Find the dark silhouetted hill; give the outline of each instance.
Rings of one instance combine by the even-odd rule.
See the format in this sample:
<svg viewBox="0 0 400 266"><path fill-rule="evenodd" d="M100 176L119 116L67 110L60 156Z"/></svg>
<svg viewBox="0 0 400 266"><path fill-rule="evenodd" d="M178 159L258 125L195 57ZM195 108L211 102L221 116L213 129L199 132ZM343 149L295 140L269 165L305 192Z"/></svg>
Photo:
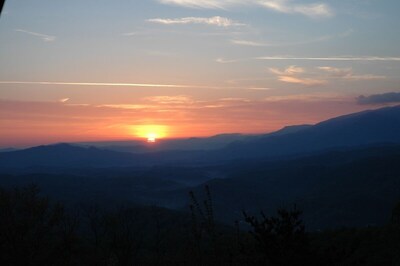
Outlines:
<svg viewBox="0 0 400 266"><path fill-rule="evenodd" d="M23 168L36 166L51 167L70 167L93 166L101 167L102 166L115 166L132 165L135 161L132 154L109 151L91 147L87 148L79 147L67 144L58 144L56 145L40 146L23 150L0 153L0 167L5 168Z"/></svg>
<svg viewBox="0 0 400 266"><path fill-rule="evenodd" d="M313 126L306 125L287 127L275 132L263 135L250 136L233 134L221 135L203 139L170 140L165 142L169 148L163 147L163 142L155 143L154 148L144 148L141 153L133 153L112 151L104 148L86 147L64 144L37 147L18 151L0 153L0 168L26 168L39 166L44 167L88 167L131 166L168 165L182 166L187 165L208 165L225 163L234 160L279 159L297 156L303 156L325 151L372 146L381 144L400 143L400 106L372 110L339 117L322 122ZM213 150L209 147L220 147L226 145L225 147ZM126 150L130 147L120 148Z"/></svg>
<svg viewBox="0 0 400 266"><path fill-rule="evenodd" d="M214 153L215 158L226 158L228 159L241 158L274 157L310 153L340 148L345 148L358 147L386 143L400 143L400 106L396 106L346 115L325 121L312 126L307 126L292 133L274 135L273 134L258 138L252 141L242 142L237 142L225 148Z"/></svg>

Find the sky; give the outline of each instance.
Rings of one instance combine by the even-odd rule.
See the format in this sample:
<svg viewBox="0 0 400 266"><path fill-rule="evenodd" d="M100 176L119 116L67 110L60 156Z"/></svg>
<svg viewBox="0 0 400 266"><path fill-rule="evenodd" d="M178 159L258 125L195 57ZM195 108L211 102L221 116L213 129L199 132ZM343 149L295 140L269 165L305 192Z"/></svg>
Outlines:
<svg viewBox="0 0 400 266"><path fill-rule="evenodd" d="M274 131L288 125L310 124L341 115L400 103L400 15L400 2L396 0L122 0L115 1L102 0L7 0L0 18L0 147L21 147L60 142L143 139L151 133L160 138L177 138L230 133L258 134Z"/></svg>

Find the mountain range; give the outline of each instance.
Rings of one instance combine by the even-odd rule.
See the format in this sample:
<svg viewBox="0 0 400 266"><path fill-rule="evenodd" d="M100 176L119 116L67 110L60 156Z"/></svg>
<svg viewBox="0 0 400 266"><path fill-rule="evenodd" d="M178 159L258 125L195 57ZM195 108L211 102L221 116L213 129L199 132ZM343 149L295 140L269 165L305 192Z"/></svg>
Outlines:
<svg viewBox="0 0 400 266"><path fill-rule="evenodd" d="M114 145L110 143L96 143L98 147L72 144L60 144L35 147L23 150L0 153L0 168L27 168L44 166L49 167L75 167L142 166L179 164L184 165L203 164L213 164L240 159L247 160L261 158L276 159L338 149L352 148L389 143L400 143L400 106L395 106L369 111L360 112L335 118L313 125L306 125L286 127L276 132L262 135L248 135L232 134L220 135L208 138L194 138L161 142L159 148L138 148L134 153L126 151L134 149L128 142L123 145Z"/></svg>

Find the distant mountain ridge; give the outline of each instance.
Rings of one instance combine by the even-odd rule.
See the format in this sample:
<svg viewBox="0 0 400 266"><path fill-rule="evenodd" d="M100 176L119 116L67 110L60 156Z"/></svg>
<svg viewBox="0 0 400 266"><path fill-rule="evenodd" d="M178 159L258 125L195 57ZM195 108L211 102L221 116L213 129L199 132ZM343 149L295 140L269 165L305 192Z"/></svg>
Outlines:
<svg viewBox="0 0 400 266"><path fill-rule="evenodd" d="M9 152L0 153L0 167L7 168L23 168L36 166L61 167L100 166L104 165L111 166L132 165L134 158L129 154L104 150L92 147L84 148L64 143L60 144L34 147L28 149Z"/></svg>
<svg viewBox="0 0 400 266"><path fill-rule="evenodd" d="M29 149L0 153L0 168L27 168L36 166L53 167L77 167L142 166L167 164L171 165L198 164L215 164L227 161L245 159L250 160L260 158L277 158L296 155L304 155L336 149L358 147L389 143L400 143L400 106L395 106L369 111L360 112L331 119L312 126L306 125L286 127L276 132L253 136L236 134L220 135L206 139L201 139L194 146L193 141L198 139L187 139L169 143L172 150L161 151L157 150L143 153L133 153L112 151L105 148L86 147L64 144L34 147ZM220 145L222 148L212 150L202 149L201 143L209 145ZM185 146L185 141L191 148L187 150L181 148ZM198 146L198 150L193 148Z"/></svg>
<svg viewBox="0 0 400 266"><path fill-rule="evenodd" d="M377 110L366 111L338 117L324 121L313 126L306 126L294 132L279 135L269 134L249 142L243 143L237 142L215 153L216 158L223 156L231 158L256 157L272 157L317 152L337 148L359 147L383 143L400 143L400 106L382 108Z"/></svg>
<svg viewBox="0 0 400 266"><path fill-rule="evenodd" d="M156 144L152 143L147 143L143 141L134 140L128 141L112 141L96 142L76 143L76 145L81 146L88 147L92 146L108 150L136 153L161 152L171 150L177 151L212 150L220 149L233 142L245 140L253 137L253 135L247 135L236 133L231 133L227 134L221 134L209 137L195 137L179 139L159 139Z"/></svg>

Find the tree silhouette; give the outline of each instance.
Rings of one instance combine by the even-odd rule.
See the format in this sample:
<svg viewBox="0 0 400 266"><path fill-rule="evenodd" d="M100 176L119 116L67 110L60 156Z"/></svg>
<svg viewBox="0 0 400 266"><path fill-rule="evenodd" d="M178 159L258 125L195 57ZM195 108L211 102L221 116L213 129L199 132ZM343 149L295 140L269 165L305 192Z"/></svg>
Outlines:
<svg viewBox="0 0 400 266"><path fill-rule="evenodd" d="M60 257L58 253L62 244L62 240L56 236L60 233L61 222L64 217L64 210L62 206L58 204L52 204L45 198L38 197L38 189L34 186L10 191L0 190L0 248L0 265L39 265L60 264L58 260Z"/></svg>
<svg viewBox="0 0 400 266"><path fill-rule="evenodd" d="M392 224L399 225L400 225L400 203L398 203L394 208L392 212L392 215L391 220Z"/></svg>
<svg viewBox="0 0 400 266"><path fill-rule="evenodd" d="M246 221L252 228L251 233L260 245L265 257L265 261L267 264L278 265L308 265L306 261L309 256L308 251L308 239L303 222L300 218L302 212L295 207L291 210L279 209L277 213L277 217L268 217L261 211L261 219L254 216L250 216L245 212L243 212Z"/></svg>
<svg viewBox="0 0 400 266"><path fill-rule="evenodd" d="M5 1L6 0L0 0L0 16L2 11Z"/></svg>

